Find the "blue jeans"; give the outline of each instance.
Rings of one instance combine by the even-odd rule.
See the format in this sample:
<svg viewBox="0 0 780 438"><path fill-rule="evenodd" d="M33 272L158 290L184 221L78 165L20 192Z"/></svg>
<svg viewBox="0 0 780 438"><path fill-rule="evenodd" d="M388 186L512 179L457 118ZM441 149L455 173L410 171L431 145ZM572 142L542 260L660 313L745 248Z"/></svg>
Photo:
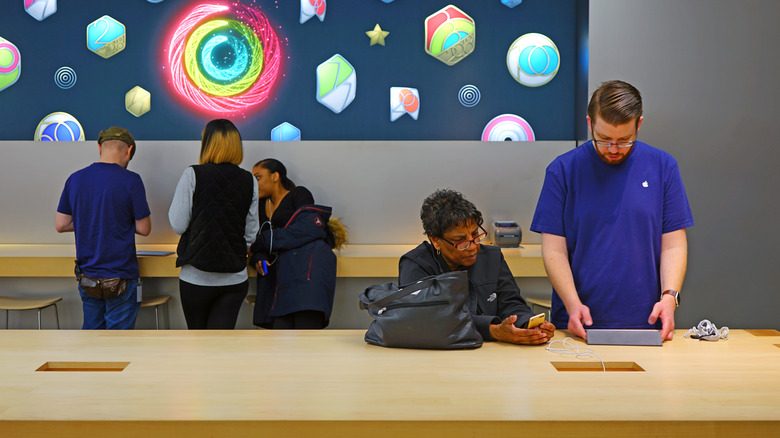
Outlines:
<svg viewBox="0 0 780 438"><path fill-rule="evenodd" d="M137 299L137 291L138 279L127 280L127 288L125 293L114 299L97 299L86 294L80 284L78 287L83 304L83 312L84 316L82 329L86 330L93 329L133 329L140 306L140 302Z"/></svg>

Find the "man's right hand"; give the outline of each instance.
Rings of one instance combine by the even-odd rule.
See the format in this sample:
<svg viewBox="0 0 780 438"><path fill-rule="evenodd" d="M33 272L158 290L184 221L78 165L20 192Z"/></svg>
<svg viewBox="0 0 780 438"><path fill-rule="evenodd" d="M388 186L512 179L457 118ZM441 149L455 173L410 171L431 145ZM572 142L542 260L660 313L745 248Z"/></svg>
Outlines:
<svg viewBox="0 0 780 438"><path fill-rule="evenodd" d="M593 324L589 309L585 304L580 303L571 309L567 309L569 316L568 325L567 327L569 331L585 340L588 338L583 324L589 326Z"/></svg>

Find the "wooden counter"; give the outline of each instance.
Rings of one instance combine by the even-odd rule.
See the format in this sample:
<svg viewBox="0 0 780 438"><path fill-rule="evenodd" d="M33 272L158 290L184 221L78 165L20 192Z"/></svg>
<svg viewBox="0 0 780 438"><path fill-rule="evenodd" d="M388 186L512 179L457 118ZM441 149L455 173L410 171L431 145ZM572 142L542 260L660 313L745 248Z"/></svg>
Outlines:
<svg viewBox="0 0 780 438"><path fill-rule="evenodd" d="M486 343L481 349L460 351L429 351L380 348L363 343L363 330L285 331L41 331L0 331L0 429L3 437L54 436L62 437L237 436L289 437L314 436L426 437L575 436L780 436L780 331L732 331L728 340L708 342L684 339L682 330L661 347L592 346L605 362L633 362L645 371L557 371L551 362L588 362L596 359L577 359L548 351L544 347ZM124 371L35 371L45 363L50 362L126 362Z"/></svg>
<svg viewBox="0 0 780 438"><path fill-rule="evenodd" d="M71 244L0 244L0 277L73 277L75 246ZM401 256L417 245L351 245L338 252L337 277L368 277L391 278L398 276L398 262ZM502 250L509 266L515 277L546 277L546 272L543 265L540 245L524 245L524 249L514 248ZM161 257L157 256L139 256L140 273L142 277L177 277L179 269L175 267L175 255ZM176 244L138 244L137 251L175 251ZM250 269L251 275L255 273Z"/></svg>

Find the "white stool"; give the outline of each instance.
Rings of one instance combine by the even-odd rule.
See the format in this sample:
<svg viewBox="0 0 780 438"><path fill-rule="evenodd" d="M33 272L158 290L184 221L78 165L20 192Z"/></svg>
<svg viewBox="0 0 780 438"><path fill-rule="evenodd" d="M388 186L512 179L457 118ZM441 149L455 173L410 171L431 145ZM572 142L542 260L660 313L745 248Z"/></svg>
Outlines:
<svg viewBox="0 0 780 438"><path fill-rule="evenodd" d="M36 298L25 298L0 296L0 309L6 310L6 329L9 329L9 310L37 310L38 316L38 329L41 330L41 310L50 306L54 306L58 330L60 327L59 322L58 311L56 303L62 300L62 297L40 299Z"/></svg>

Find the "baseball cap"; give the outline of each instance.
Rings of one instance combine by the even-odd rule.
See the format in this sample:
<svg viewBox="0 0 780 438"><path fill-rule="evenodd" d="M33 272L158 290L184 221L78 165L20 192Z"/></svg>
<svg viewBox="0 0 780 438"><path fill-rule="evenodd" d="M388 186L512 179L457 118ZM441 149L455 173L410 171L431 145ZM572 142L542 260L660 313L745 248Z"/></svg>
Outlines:
<svg viewBox="0 0 780 438"><path fill-rule="evenodd" d="M123 128L115 126L113 126L100 132L97 140L98 144L102 144L104 141L111 140L119 140L133 147L131 151L131 159L135 153L136 147L134 139L131 133L127 130Z"/></svg>

